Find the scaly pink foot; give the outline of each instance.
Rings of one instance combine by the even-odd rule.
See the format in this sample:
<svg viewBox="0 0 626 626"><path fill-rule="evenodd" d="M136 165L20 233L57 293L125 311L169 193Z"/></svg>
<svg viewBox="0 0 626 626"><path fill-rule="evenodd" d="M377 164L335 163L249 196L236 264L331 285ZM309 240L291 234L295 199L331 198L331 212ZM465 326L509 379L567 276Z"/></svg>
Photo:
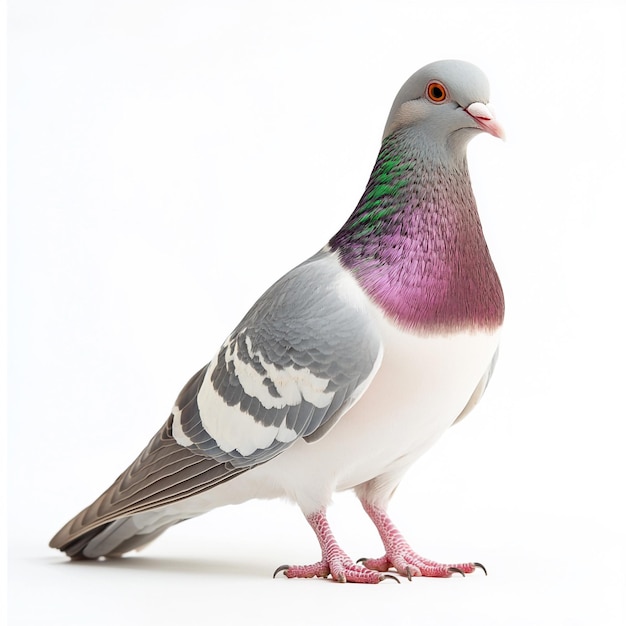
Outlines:
<svg viewBox="0 0 626 626"><path fill-rule="evenodd" d="M486 569L479 563L442 564L422 557L415 553L401 534L393 524L383 509L363 501L363 507L376 526L383 542L386 552L384 556L376 559L360 559L359 562L369 569L381 572L386 572L392 567L400 574L410 579L414 576L439 577L449 577L456 572L463 575L474 572L478 567L486 573Z"/></svg>
<svg viewBox="0 0 626 626"><path fill-rule="evenodd" d="M378 583L386 578L392 578L399 582L394 576L383 574L371 568L367 568L353 562L339 546L330 529L324 510L306 517L315 532L322 549L322 560L315 564L302 566L294 566L284 565L279 567L274 573L274 578L281 570L288 578L303 578L320 577L327 578L330 574L335 581L342 582L368 583L373 584Z"/></svg>

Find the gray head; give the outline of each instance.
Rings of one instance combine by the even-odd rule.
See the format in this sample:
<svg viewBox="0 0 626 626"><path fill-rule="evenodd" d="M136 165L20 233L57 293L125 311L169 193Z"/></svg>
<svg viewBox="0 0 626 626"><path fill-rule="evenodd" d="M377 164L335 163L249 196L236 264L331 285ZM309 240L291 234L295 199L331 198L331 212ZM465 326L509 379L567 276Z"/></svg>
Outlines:
<svg viewBox="0 0 626 626"><path fill-rule="evenodd" d="M420 69L408 79L397 94L390 111L383 135L383 139L399 129L415 126L425 138L429 138L438 143L445 142L465 145L468 140L479 132L485 131L497 137L503 138L504 134L489 106L489 86L487 78L481 70L470 63L458 60L445 60L432 63Z"/></svg>

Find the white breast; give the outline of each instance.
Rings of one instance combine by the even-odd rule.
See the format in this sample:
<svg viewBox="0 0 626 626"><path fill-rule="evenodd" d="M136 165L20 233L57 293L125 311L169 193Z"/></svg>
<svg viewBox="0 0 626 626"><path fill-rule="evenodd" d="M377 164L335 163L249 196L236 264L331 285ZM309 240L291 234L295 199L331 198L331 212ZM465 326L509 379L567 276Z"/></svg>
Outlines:
<svg viewBox="0 0 626 626"><path fill-rule="evenodd" d="M299 440L293 447L266 466L258 468L255 473L272 475L288 495L292 495L304 509L316 510L331 491L348 489L386 473L403 473L409 465L432 445L459 416L490 364L498 345L498 333L471 333L441 337L417 337L401 332L387 323L384 329L384 354L381 366L370 386L358 402L326 437L312 445Z"/></svg>

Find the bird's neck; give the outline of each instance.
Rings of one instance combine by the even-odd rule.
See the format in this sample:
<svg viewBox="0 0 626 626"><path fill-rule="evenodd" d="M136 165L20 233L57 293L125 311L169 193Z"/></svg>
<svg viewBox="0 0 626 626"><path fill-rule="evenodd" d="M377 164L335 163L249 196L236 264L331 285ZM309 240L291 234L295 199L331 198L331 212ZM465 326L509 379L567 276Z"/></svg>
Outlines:
<svg viewBox="0 0 626 626"><path fill-rule="evenodd" d="M337 252L343 266L353 274L362 287L387 315L400 325L415 331L429 333L454 332L462 330L494 329L502 323L505 308L502 289L484 238L468 174L464 150L454 159L444 158L434 153L425 155L411 129L396 132L385 139L363 196L351 216L329 243L330 249Z"/></svg>

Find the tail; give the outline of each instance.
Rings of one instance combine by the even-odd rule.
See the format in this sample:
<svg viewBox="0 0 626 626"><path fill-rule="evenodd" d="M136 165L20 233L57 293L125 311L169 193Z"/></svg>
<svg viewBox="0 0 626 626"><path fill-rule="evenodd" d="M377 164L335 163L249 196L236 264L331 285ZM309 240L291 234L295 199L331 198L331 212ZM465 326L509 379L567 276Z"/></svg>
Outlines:
<svg viewBox="0 0 626 626"><path fill-rule="evenodd" d="M138 523L138 516L129 516L103 525L86 532L71 540L66 540L68 535L66 527L60 530L50 542L50 547L59 549L67 554L72 560L95 559L102 557L112 558L121 556L129 551L141 549L161 535L169 527L187 518L164 521L160 524L156 523L146 525L145 521ZM145 518L145 514L141 514L140 518Z"/></svg>
<svg viewBox="0 0 626 626"><path fill-rule="evenodd" d="M60 549L74 559L122 556L125 552L145 546L174 524L194 516L171 505L203 492L246 471L246 467L235 468L231 464L195 454L177 443L172 436L172 414L169 419L139 456L98 499L68 522L50 541L50 547Z"/></svg>

